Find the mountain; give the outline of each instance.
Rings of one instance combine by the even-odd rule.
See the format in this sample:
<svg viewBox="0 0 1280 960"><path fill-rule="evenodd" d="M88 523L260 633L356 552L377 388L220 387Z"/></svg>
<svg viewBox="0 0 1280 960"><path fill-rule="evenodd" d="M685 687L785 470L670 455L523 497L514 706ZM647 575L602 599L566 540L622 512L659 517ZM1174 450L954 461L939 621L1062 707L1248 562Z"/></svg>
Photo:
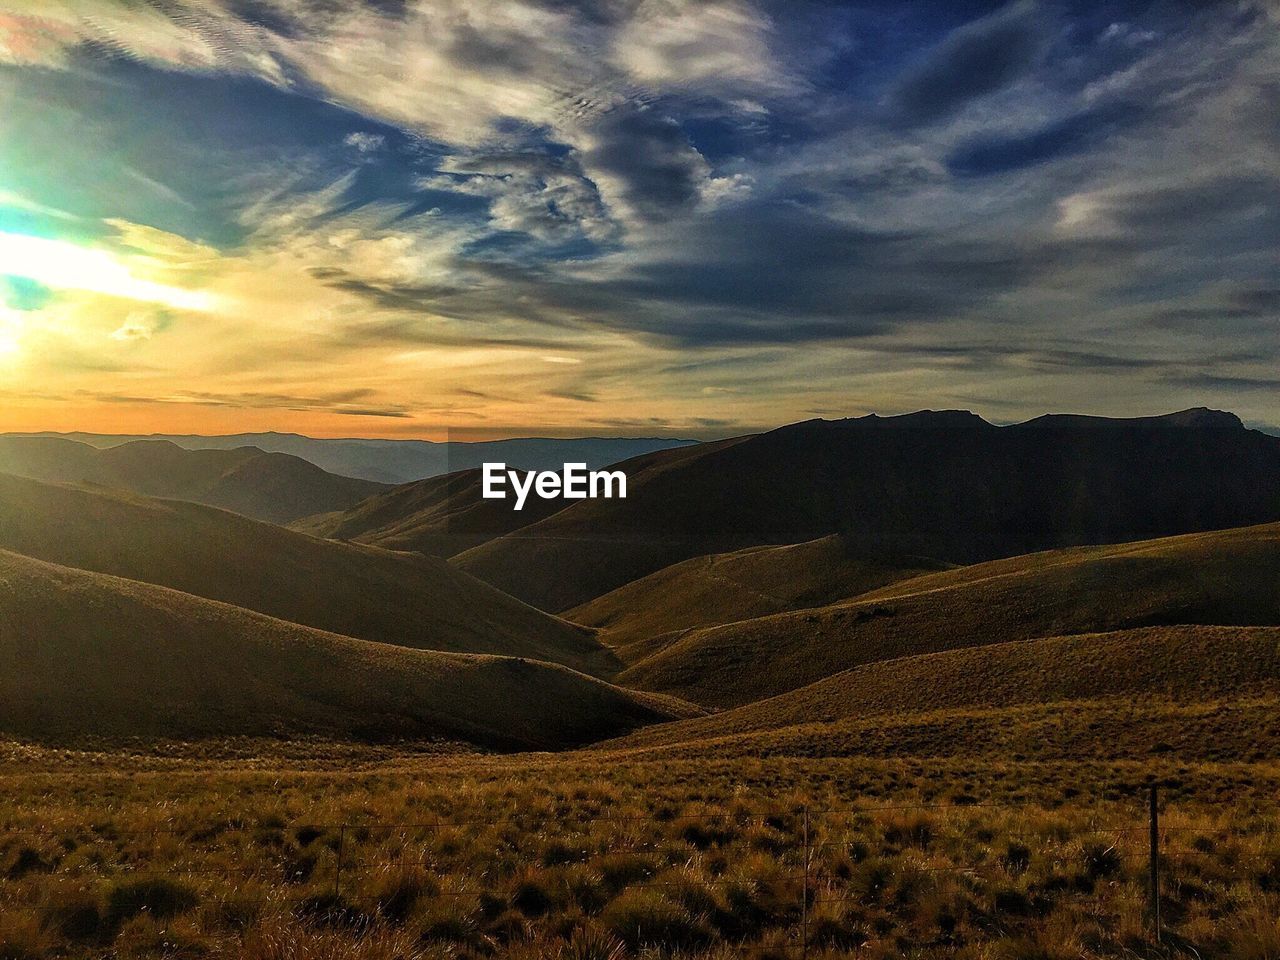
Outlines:
<svg viewBox="0 0 1280 960"><path fill-rule="evenodd" d="M1273 757L1280 730L1280 627L1169 626L1026 640L908 657L860 666L779 696L714 715L651 728L602 747L703 752L718 759L769 754L894 756L967 755L976 757L1110 759L1172 754L1184 759L1239 760L1244 757Z"/></svg>
<svg viewBox="0 0 1280 960"><path fill-rule="evenodd" d="M765 544L799 543L839 532L857 555L921 555L960 565L1063 546L1126 541L1280 520L1280 439L1247 429L1233 415L1199 410L1162 417L1121 420L1053 416L1002 428L960 411L802 423L735 441L659 453L620 466L643 466L629 475L628 499L583 501L516 532L466 551L453 559L460 567L537 606L552 611L568 610L649 573L691 557Z"/></svg>
<svg viewBox="0 0 1280 960"><path fill-rule="evenodd" d="M625 691L560 666L509 658L439 653L378 644L313 629L153 585L63 567L0 551L0 659L19 668L0 671L0 733L47 742L121 738L182 739L206 737L311 735L345 739L441 738L506 749L557 749L690 713L667 699Z"/></svg>
<svg viewBox="0 0 1280 960"><path fill-rule="evenodd" d="M290 527L315 536L368 543L395 550L409 550L446 558L494 538L516 531L563 508L569 501L531 496L521 511L513 510L509 501L482 498L482 473L477 468L397 486L366 499L348 510L321 514L296 521Z"/></svg>
<svg viewBox="0 0 1280 960"><path fill-rule="evenodd" d="M305 460L252 447L223 450L186 450L165 440L140 440L102 449L64 438L0 436L0 472L57 482L92 483L148 495L188 500L228 509L261 520L282 524L316 513L347 508L385 489L384 485L327 472Z"/></svg>
<svg viewBox="0 0 1280 960"><path fill-rule="evenodd" d="M478 442L365 439L319 439L296 435L270 432L219 436L179 435L107 435L83 433L14 435L9 436L57 437L82 442L101 449L139 440L168 441L188 450L227 450L251 446L270 453L288 454L308 461L331 473L389 484L398 484L480 467L486 462L503 462L531 470L559 470L565 462L584 462L591 470L653 451L691 445L697 441L666 438L524 438Z"/></svg>
<svg viewBox="0 0 1280 960"><path fill-rule="evenodd" d="M946 566L920 558L868 560L852 555L842 536L834 535L802 544L748 548L744 550L695 558L672 566L628 584L565 613L567 620L600 629L599 637L630 663L641 659L673 642L681 632L805 608L821 606L857 595L886 584Z"/></svg>
<svg viewBox="0 0 1280 960"><path fill-rule="evenodd" d="M589 673L604 675L615 671L617 661L583 629L540 612L455 569L440 559L318 539L222 510L186 502L151 499L124 492L59 485L0 475L0 547L45 561L164 586L319 629L369 640L425 649L520 656L560 663Z"/></svg>
<svg viewBox="0 0 1280 960"><path fill-rule="evenodd" d="M675 694L707 705L734 706L791 691L849 668L926 653L1051 636L1176 624L1280 626L1280 523L1260 526L1103 547L1073 548L984 563L902 580L834 605L686 632L637 662L616 678L625 685Z"/></svg>

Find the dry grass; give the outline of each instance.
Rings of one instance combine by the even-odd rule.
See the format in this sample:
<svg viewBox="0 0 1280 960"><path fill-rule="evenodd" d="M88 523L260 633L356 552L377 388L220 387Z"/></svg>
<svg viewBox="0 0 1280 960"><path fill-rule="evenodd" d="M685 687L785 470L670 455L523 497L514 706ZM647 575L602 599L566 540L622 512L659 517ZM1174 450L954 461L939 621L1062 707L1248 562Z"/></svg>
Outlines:
<svg viewBox="0 0 1280 960"><path fill-rule="evenodd" d="M502 748L551 749L580 743L688 712L665 699L628 691L557 665L529 660L415 650L327 633L164 588L58 566L0 551L0 661L22 667L0 672L0 728L10 734L75 742L87 735L110 737L171 737L324 735L349 739L456 739Z"/></svg>
<svg viewBox="0 0 1280 960"><path fill-rule="evenodd" d="M1028 727L1033 716L1070 716L1069 702L1086 702L1082 708L1100 728L1110 715L1130 716L1133 729L1151 729L1159 716L1168 727L1147 748L1180 737L1200 708L1213 704L1218 728L1206 731L1224 750L1235 744L1243 757L1253 752L1249 743L1239 741L1237 714L1254 704L1253 722L1280 699L1280 628L1183 626L1154 628L1003 643L872 663L848 670L794 691L714 715L637 733L628 740L634 745L676 744L808 724L838 724L842 733L866 728L868 750L885 735L904 736L903 727L937 715L977 717L991 729L1000 717L1021 717L1017 725ZM959 726L945 738L950 750L972 748ZM1096 755L1091 742L1084 756Z"/></svg>
<svg viewBox="0 0 1280 960"><path fill-rule="evenodd" d="M1127 544L1054 551L949 570L900 581L843 603L688 632L619 675L623 684L672 693L708 705L735 706L793 690L848 668L920 654L1057 635L1118 630L1155 624L1280 625L1280 525L1274 524Z"/></svg>
<svg viewBox="0 0 1280 960"><path fill-rule="evenodd" d="M844 539L835 535L800 544L754 548L692 559L667 568L622 587L564 614L567 620L601 629L601 639L619 652L624 662L633 663L668 645L682 631L739 621L843 600L905 578L941 568L939 564L918 558L874 560L852 556Z"/></svg>
<svg viewBox="0 0 1280 960"><path fill-rule="evenodd" d="M656 763L618 755L420 760L401 757L370 771L279 767L259 774L230 761L137 759L131 771L79 770L65 754L66 772L50 776L40 755L6 764L0 818L0 956L208 956L233 958L453 958L798 957L806 888L810 957L1121 957L1273 957L1280 892L1280 843L1273 828L1278 765L1059 763L1050 764L782 758L715 761L666 757ZM1166 775L1165 947L1154 946L1145 920L1143 783L1152 775ZM810 863L804 862L807 807Z"/></svg>
<svg viewBox="0 0 1280 960"><path fill-rule="evenodd" d="M219 510L188 503L150 499L124 493L40 483L0 474L0 546L41 560L161 585L319 629L364 639L426 649L519 656L555 662L599 676L613 672L617 661L588 632L532 609L433 558L321 540Z"/></svg>

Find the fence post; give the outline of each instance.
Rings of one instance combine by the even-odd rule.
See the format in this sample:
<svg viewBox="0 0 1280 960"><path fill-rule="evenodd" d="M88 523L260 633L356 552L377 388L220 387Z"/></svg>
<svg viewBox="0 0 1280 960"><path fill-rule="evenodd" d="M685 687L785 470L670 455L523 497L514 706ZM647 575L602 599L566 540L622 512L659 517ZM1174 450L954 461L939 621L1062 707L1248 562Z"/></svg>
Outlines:
<svg viewBox="0 0 1280 960"><path fill-rule="evenodd" d="M808 958L808 913L810 865L809 811L806 803L803 813L803 866L802 907L802 958Z"/></svg>
<svg viewBox="0 0 1280 960"><path fill-rule="evenodd" d="M1161 942L1160 890L1160 869L1158 787L1153 782L1149 789L1149 886L1150 912L1156 943Z"/></svg>
<svg viewBox="0 0 1280 960"><path fill-rule="evenodd" d="M334 897L337 898L340 894L340 886L343 863L346 823L340 825L340 829L339 840L336 853L337 860L336 863L334 887Z"/></svg>

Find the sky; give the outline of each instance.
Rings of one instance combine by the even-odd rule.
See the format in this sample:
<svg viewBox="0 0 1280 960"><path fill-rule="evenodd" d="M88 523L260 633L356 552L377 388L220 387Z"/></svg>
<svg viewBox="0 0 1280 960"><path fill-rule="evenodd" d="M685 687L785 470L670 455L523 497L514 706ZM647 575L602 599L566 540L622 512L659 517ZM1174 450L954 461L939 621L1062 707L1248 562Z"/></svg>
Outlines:
<svg viewBox="0 0 1280 960"><path fill-rule="evenodd" d="M816 417L963 408L1004 423L1055 410L1137 416L1202 405L1232 410L1251 423L1280 425L1280 3L1229 2L646 0L0 0L0 430L194 434L278 430L325 436L465 438L534 434L720 436Z"/></svg>

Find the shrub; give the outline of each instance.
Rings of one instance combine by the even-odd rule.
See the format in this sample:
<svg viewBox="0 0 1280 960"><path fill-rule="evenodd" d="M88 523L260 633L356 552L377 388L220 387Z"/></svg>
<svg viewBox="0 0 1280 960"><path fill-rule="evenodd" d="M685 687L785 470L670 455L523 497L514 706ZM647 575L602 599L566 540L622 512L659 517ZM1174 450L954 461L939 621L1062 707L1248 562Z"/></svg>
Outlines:
<svg viewBox="0 0 1280 960"><path fill-rule="evenodd" d="M1122 858L1119 852L1114 846L1101 843L1091 843L1085 845L1082 850L1082 857L1085 873L1092 880L1104 879L1114 876L1119 873L1122 863Z"/></svg>
<svg viewBox="0 0 1280 960"><path fill-rule="evenodd" d="M307 897L296 905L293 912L298 919L314 925L359 930L368 929L373 919L338 894L326 893Z"/></svg>
<svg viewBox="0 0 1280 960"><path fill-rule="evenodd" d="M695 948L711 940L711 932L703 919L692 915L680 905L664 897L656 890L628 890L610 903L602 913L602 921L610 930L633 950L646 945L659 945L667 949L684 949Z"/></svg>
<svg viewBox="0 0 1280 960"><path fill-rule="evenodd" d="M24 846L18 852L13 862L6 871L8 879L18 879L30 873L37 872L48 872L53 869L53 865L46 861L40 853L33 848Z"/></svg>
<svg viewBox="0 0 1280 960"><path fill-rule="evenodd" d="M199 902L196 893L183 884L164 877L155 877L122 882L108 890L105 917L107 924L113 927L144 913L159 919L169 919L193 909Z"/></svg>
<svg viewBox="0 0 1280 960"><path fill-rule="evenodd" d="M591 928L577 930L556 953L557 960L622 960L626 953L626 946L615 937L603 931Z"/></svg>

